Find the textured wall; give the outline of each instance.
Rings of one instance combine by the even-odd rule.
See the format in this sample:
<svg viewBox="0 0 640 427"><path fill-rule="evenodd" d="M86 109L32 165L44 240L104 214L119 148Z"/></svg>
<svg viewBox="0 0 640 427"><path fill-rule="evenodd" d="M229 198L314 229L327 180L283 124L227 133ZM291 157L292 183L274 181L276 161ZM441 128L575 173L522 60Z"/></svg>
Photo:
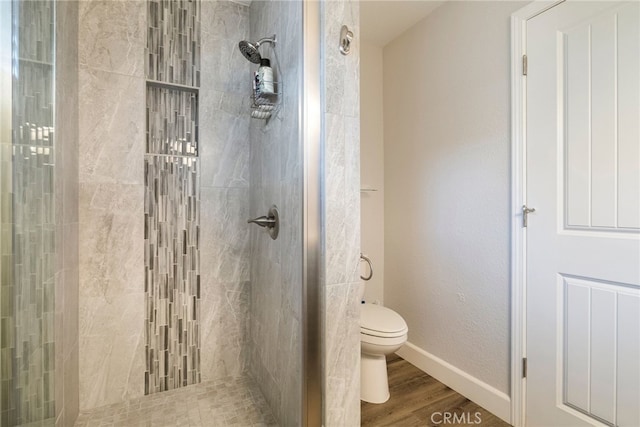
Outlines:
<svg viewBox="0 0 640 427"><path fill-rule="evenodd" d="M447 2L418 24L384 48L385 219L385 304L400 313L408 322L410 342L503 392L509 392L509 74L509 16L523 3L498 2Z"/></svg>
<svg viewBox="0 0 640 427"><path fill-rule="evenodd" d="M272 203L279 207L281 225L279 237L274 242L263 229L251 225L251 311L250 315L251 371L281 425L300 425L302 374L301 370L302 244L302 155L299 132L299 89L302 25L302 2L278 1L252 2L250 9L250 35L252 40L277 34L278 44L275 50L269 45L260 48L262 55L271 59L283 91L281 111L268 122L252 118L250 130L251 174L250 217L265 215ZM249 87L251 74L257 67L245 61L239 71L243 76L244 84Z"/></svg>
<svg viewBox="0 0 640 427"><path fill-rule="evenodd" d="M359 6L357 1L327 1L322 4L323 83L325 94L325 104L323 114L325 142L325 254L324 301L325 331L325 424L330 427L337 426L351 426L360 424L360 363L359 292L361 284L359 274L360 234L360 144L359 51ZM338 49L340 30L344 23L355 33L350 56L343 56Z"/></svg>
<svg viewBox="0 0 640 427"><path fill-rule="evenodd" d="M57 138L55 187L56 199L56 222L58 273L56 280L55 318L56 364L55 400L56 404L56 426L72 426L79 412L79 351L78 296L79 272L78 231L79 226L78 211L79 198L78 127L78 16L79 2L73 1L56 2L56 130Z"/></svg>

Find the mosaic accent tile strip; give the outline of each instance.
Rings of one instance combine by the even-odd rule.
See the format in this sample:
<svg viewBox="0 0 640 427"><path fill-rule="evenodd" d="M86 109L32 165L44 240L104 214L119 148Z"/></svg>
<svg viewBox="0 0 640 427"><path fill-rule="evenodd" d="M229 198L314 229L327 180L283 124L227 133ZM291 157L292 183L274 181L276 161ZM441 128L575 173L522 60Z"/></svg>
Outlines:
<svg viewBox="0 0 640 427"><path fill-rule="evenodd" d="M198 152L197 140L198 136L197 113L198 113L197 94L189 91L176 90L158 86L147 85L147 143L146 152L150 154L163 154L193 156L197 156Z"/></svg>
<svg viewBox="0 0 640 427"><path fill-rule="evenodd" d="M108 406L80 414L74 427L107 426L172 426L179 427L202 426L231 427L264 426L277 426L276 421L266 401L254 381L245 377L239 378L226 378L216 381L207 382L183 389L147 396L122 403Z"/></svg>
<svg viewBox="0 0 640 427"><path fill-rule="evenodd" d="M55 1L46 0L38 0L36 1L14 1L14 8L19 4L17 10L19 26L18 39L18 54L19 58L51 64L53 61L54 48L53 37L55 25L54 18Z"/></svg>
<svg viewBox="0 0 640 427"><path fill-rule="evenodd" d="M54 188L53 67L54 1L17 2L13 4L14 21L13 33L17 35L17 59L13 65L15 70L12 93L12 140L0 143L2 165L1 212L2 223L0 297L0 373L1 379L0 426L31 425L54 425L54 376L55 362L54 315L56 259L55 248L55 201Z"/></svg>
<svg viewBox="0 0 640 427"><path fill-rule="evenodd" d="M147 22L148 28L146 53L147 79L196 87L200 87L200 51L201 45L200 32L200 0L147 0Z"/></svg>
<svg viewBox="0 0 640 427"><path fill-rule="evenodd" d="M41 147L46 146L53 147L53 138L54 86L53 70L52 65L20 60L18 67L18 78L14 77L13 88L13 134L14 144L18 144Z"/></svg>
<svg viewBox="0 0 640 427"><path fill-rule="evenodd" d="M145 395L168 390L200 382L200 314L199 223L198 95L197 87L200 83L200 0L147 0L147 43L146 54L147 76L147 140L145 160L145 293L146 297L145 358Z"/></svg>
<svg viewBox="0 0 640 427"><path fill-rule="evenodd" d="M15 145L13 149L13 236L9 257L3 248L2 283L2 349L2 425L15 426L54 417L54 380L55 358L54 328L55 242L55 211L53 185L53 148Z"/></svg>
<svg viewBox="0 0 640 427"><path fill-rule="evenodd" d="M145 394L168 390L200 382L200 340L199 321L200 317L199 214L199 182L198 159L192 157L145 155L145 341L145 358L146 362L145 381Z"/></svg>

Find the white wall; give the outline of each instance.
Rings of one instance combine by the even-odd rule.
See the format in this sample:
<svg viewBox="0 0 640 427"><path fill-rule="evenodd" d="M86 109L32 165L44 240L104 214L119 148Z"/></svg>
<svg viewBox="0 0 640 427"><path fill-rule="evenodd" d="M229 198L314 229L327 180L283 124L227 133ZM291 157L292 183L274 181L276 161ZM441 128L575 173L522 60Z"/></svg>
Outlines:
<svg viewBox="0 0 640 427"><path fill-rule="evenodd" d="M509 394L509 163L509 66L510 14L525 4L512 2L447 2L418 24L386 46L384 52L385 287L384 292L385 304L397 311L406 319L412 344L500 392Z"/></svg>
<svg viewBox="0 0 640 427"><path fill-rule="evenodd" d="M361 70L360 83L361 105L361 126L360 130L361 138L360 148L361 168L361 188L375 189L375 192L361 192L361 251L371 259L374 267L374 275L370 281L366 282L364 299L368 302L383 301L384 265L384 170L383 105L383 49L375 44L362 41L360 45L360 58ZM361 274L368 275L368 268L364 262L361 265Z"/></svg>

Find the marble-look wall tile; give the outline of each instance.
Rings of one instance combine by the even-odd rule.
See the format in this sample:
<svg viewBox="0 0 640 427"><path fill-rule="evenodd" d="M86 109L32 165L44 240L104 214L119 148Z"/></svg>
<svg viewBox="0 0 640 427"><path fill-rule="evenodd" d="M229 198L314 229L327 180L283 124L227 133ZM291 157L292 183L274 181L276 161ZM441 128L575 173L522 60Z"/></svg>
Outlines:
<svg viewBox="0 0 640 427"><path fill-rule="evenodd" d="M348 248L344 258L344 264L346 278L345 283L353 283L359 281L360 272L361 232L360 222L361 218L360 167L360 121L359 117L350 117L346 116L344 124L345 140L345 178L344 197L345 221L346 225L345 234L345 247Z"/></svg>
<svg viewBox="0 0 640 427"><path fill-rule="evenodd" d="M249 187L249 123L249 100L251 89L250 73L246 61L237 48L239 40L249 39L249 8L240 4L224 1L203 1L202 6L202 66L205 71L201 78L200 116L201 120L201 156L203 164L201 183L202 187Z"/></svg>
<svg viewBox="0 0 640 427"><path fill-rule="evenodd" d="M202 380L206 381L228 377L238 377L247 374L249 359L248 349L249 307L249 282L228 282L204 281L202 290L201 333L201 362Z"/></svg>
<svg viewBox="0 0 640 427"><path fill-rule="evenodd" d="M146 2L135 0L84 0L79 2L79 61L82 66L90 68L129 76L144 77L146 13Z"/></svg>
<svg viewBox="0 0 640 427"><path fill-rule="evenodd" d="M246 221L249 217L249 208L248 204L249 190L245 188L206 188L201 189L201 241L201 251L207 255L203 260L201 268L202 275L214 283L233 282L247 282L250 278L249 264L250 250L250 228Z"/></svg>
<svg viewBox="0 0 640 427"><path fill-rule="evenodd" d="M141 396L144 391L144 213L143 209L144 191L145 91L144 75L146 24L146 3L142 1L121 1L93 0L79 2L78 54L80 65L78 74L79 86L79 233L80 248L79 291L79 409L84 410ZM72 353L67 359L73 361Z"/></svg>
<svg viewBox="0 0 640 427"><path fill-rule="evenodd" d="M144 292L139 286L137 293L134 289L129 293L116 293L112 295L83 296L80 308L80 351L81 357L79 365L80 381L79 386L81 398L80 409L82 411L139 397L144 394L143 373L145 369L144 358L144 309Z"/></svg>
<svg viewBox="0 0 640 427"><path fill-rule="evenodd" d="M359 10L357 1L328 1L322 3L324 56L323 73L325 104L324 118L325 128L325 263L324 278L326 287L324 291L325 341L324 367L325 389L325 424L329 426L360 425L360 345L359 326L360 306L359 302L360 208L360 195L359 84ZM334 46L343 24L355 33L350 55L344 57Z"/></svg>
<svg viewBox="0 0 640 427"><path fill-rule="evenodd" d="M144 391L144 342L143 337L144 315L144 260L144 246L143 185L95 184L82 183L80 191L80 311L79 315L80 333L80 409L84 410L141 396Z"/></svg>
<svg viewBox="0 0 640 427"><path fill-rule="evenodd" d="M144 179L142 158L144 151L145 119L145 86L144 79L140 77L133 77L102 71L83 66L79 70L80 101L80 148L79 152L80 170L80 182L107 183L142 184Z"/></svg>
<svg viewBox="0 0 640 427"><path fill-rule="evenodd" d="M348 249L345 244L346 232L346 207L344 203L346 182L345 136L344 127L345 118L340 115L326 113L325 118L325 186L326 201L325 216L326 227L325 242L326 284L333 284L347 283L345 264L346 256Z"/></svg>
<svg viewBox="0 0 640 427"><path fill-rule="evenodd" d="M302 23L302 2L271 1L252 3L250 7L250 41L276 34L278 42L276 47L266 44L261 47L261 55L271 59L274 72L283 89L281 109L268 122L253 119L250 126L251 154L251 201L250 216L264 215L273 203L279 207L281 224L279 238L274 241L262 229L251 227L251 307L250 322L251 350L251 370L280 425L299 425L301 414L302 348L301 310L302 304L302 191L303 175L298 112L299 102L298 81L300 74ZM245 61L244 68L248 75L258 67Z"/></svg>
<svg viewBox="0 0 640 427"><path fill-rule="evenodd" d="M144 278L144 216L143 211L144 189L142 185L106 184L92 184L82 183L80 190L80 222L81 226L80 237L80 280L81 310L84 297L103 296L108 299L123 294L137 293L143 290Z"/></svg>
<svg viewBox="0 0 640 427"><path fill-rule="evenodd" d="M329 0L323 3L324 23L323 31L324 35L325 51L324 76L325 80L326 112L351 117L359 117L359 2L351 0L341 1ZM338 38L342 25L347 25L354 35L351 47L351 53L347 56L342 55L335 47L336 33Z"/></svg>
<svg viewBox="0 0 640 427"><path fill-rule="evenodd" d="M231 376L247 375L249 368L250 240L250 226L245 221L250 218L249 201L250 168L249 159L249 104L250 86L247 82L246 62L237 48L238 41L249 38L249 7L223 0L202 2L202 68L200 98L199 152L201 163L201 276L202 280L201 341L201 368L203 380L213 380Z"/></svg>
<svg viewBox="0 0 640 427"><path fill-rule="evenodd" d="M325 377L326 399L325 426L355 426L360 425L360 330L359 322L360 314L360 303L359 298L360 282L348 284L329 285L325 291L325 365L326 372Z"/></svg>
<svg viewBox="0 0 640 427"><path fill-rule="evenodd" d="M203 92L200 98L201 105L200 114L201 123L200 128L200 155L204 166L201 175L201 187L241 187L248 188L250 171L249 164L250 149L249 140L249 95L245 95L212 91L205 91L206 81L203 81Z"/></svg>

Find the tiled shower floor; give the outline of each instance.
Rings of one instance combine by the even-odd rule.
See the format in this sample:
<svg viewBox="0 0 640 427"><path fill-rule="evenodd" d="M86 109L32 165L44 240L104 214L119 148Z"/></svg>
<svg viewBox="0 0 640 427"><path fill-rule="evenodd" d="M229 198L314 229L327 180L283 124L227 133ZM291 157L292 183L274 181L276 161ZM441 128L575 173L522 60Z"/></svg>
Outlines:
<svg viewBox="0 0 640 427"><path fill-rule="evenodd" d="M183 388L150 395L122 403L108 406L80 414L74 427L88 427L117 426L128 427L149 426L196 427L239 426L276 426L275 420L262 394L253 380L246 378L207 382Z"/></svg>

